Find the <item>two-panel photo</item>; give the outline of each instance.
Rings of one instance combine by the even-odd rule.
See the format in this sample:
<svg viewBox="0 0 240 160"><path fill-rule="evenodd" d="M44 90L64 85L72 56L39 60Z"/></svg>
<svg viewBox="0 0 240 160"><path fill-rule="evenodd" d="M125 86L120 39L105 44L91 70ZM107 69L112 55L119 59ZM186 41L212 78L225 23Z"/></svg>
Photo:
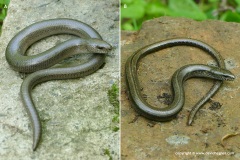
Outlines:
<svg viewBox="0 0 240 160"><path fill-rule="evenodd" d="M0 0L0 143L0 160L229 160L240 159L240 83L239 79L240 73L240 0L104 0L20 0Z"/></svg>

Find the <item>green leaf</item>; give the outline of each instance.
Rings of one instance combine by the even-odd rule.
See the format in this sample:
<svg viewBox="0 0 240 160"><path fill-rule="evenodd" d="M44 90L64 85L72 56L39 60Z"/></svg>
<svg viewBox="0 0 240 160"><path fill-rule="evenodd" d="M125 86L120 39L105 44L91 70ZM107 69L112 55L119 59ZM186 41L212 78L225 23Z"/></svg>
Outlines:
<svg viewBox="0 0 240 160"><path fill-rule="evenodd" d="M125 30L130 30L128 31L134 30L134 26L133 28L132 24L128 23L124 23L122 26L122 29Z"/></svg>
<svg viewBox="0 0 240 160"><path fill-rule="evenodd" d="M238 14L240 13L240 6L239 6L235 9Z"/></svg>
<svg viewBox="0 0 240 160"><path fill-rule="evenodd" d="M169 9L171 10L170 15L171 16L184 17L191 18L197 20L203 20L207 19L207 17L198 7L192 0L169 0Z"/></svg>
<svg viewBox="0 0 240 160"><path fill-rule="evenodd" d="M121 18L128 18L139 19L144 16L144 7L140 5L134 4L130 5L126 7L127 8L121 7Z"/></svg>
<svg viewBox="0 0 240 160"><path fill-rule="evenodd" d="M4 4L8 5L10 1L11 0L0 0L0 4Z"/></svg>
<svg viewBox="0 0 240 160"><path fill-rule="evenodd" d="M0 15L0 21L3 21L5 17L6 16Z"/></svg>
<svg viewBox="0 0 240 160"><path fill-rule="evenodd" d="M211 3L219 2L219 0L208 0L210 4Z"/></svg>
<svg viewBox="0 0 240 160"><path fill-rule="evenodd" d="M121 0L121 3L124 4L129 4L133 2L135 0Z"/></svg>
<svg viewBox="0 0 240 160"><path fill-rule="evenodd" d="M239 6L240 4L240 0L235 0L235 1Z"/></svg>
<svg viewBox="0 0 240 160"><path fill-rule="evenodd" d="M217 15L215 15L212 13L216 10L214 9L210 9L212 10L205 11L205 13L207 17L207 19L218 19Z"/></svg>
<svg viewBox="0 0 240 160"><path fill-rule="evenodd" d="M164 6L159 3L149 3L146 7L146 14L151 15L157 17L165 15L169 15L170 14L170 10L166 7L168 6Z"/></svg>
<svg viewBox="0 0 240 160"><path fill-rule="evenodd" d="M229 22L240 22L240 15L235 12L229 11L228 11L223 14L222 15L220 18L220 20L226 21Z"/></svg>

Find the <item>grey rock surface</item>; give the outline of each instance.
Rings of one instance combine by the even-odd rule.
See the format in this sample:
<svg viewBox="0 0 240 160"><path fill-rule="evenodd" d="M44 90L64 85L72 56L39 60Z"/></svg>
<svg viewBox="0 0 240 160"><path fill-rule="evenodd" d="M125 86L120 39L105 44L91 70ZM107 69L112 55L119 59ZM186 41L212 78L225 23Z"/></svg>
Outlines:
<svg viewBox="0 0 240 160"><path fill-rule="evenodd" d="M8 11L8 15L4 21L0 43L0 73L1 77L0 82L0 160L21 159L27 160L30 159L52 159L56 160L61 159L95 159L102 160L111 158L118 159L119 155L119 133L112 130L112 119L114 116L114 107L109 103L108 96L108 91L114 83L118 84L119 80L119 60L118 56L119 30L119 4L118 0L108 0L104 1L88 0L49 0L45 1L37 0L32 1L28 0L24 1L11 0ZM5 50L8 43L15 34L25 27L35 22L55 18L70 18L82 21L90 25L100 33L104 40L105 40L114 46L113 53L115 57L107 57L105 66L101 69L89 76L72 80L68 80L50 81L39 85L33 90L32 95L34 101L41 118L43 129L42 139L37 151L32 152L32 128L26 112L23 106L19 95L19 91L22 80L17 72L14 71L10 68L5 59ZM53 46L60 41L64 41L72 36L61 35L51 37L43 40L29 49L29 54L36 54ZM86 54L82 59L87 59ZM107 150L110 154L105 154Z"/></svg>

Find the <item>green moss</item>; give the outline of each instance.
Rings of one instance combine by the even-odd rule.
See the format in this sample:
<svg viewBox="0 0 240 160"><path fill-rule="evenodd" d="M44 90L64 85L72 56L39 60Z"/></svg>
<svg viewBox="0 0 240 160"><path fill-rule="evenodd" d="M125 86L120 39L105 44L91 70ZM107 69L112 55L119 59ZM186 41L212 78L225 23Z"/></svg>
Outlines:
<svg viewBox="0 0 240 160"><path fill-rule="evenodd" d="M107 155L109 158L109 160L113 160L113 159L110 153L109 149L104 149L104 155Z"/></svg>
<svg viewBox="0 0 240 160"><path fill-rule="evenodd" d="M110 103L114 106L114 110L115 114L118 114L119 116L119 88L115 82L108 91L108 98Z"/></svg>
<svg viewBox="0 0 240 160"><path fill-rule="evenodd" d="M114 126L112 130L115 132L119 131L119 127L115 126L115 128Z"/></svg>
<svg viewBox="0 0 240 160"><path fill-rule="evenodd" d="M0 35L1 33L1 29L3 21L7 14L7 12L8 6L10 2L10 0L0 0Z"/></svg>
<svg viewBox="0 0 240 160"><path fill-rule="evenodd" d="M113 122L119 123L119 115L115 115L112 119L112 123Z"/></svg>
<svg viewBox="0 0 240 160"><path fill-rule="evenodd" d="M108 98L110 103L112 104L113 108L114 115L112 119L113 125L112 127L111 127L114 132L117 132L119 129L119 87L117 83L114 83L108 91Z"/></svg>

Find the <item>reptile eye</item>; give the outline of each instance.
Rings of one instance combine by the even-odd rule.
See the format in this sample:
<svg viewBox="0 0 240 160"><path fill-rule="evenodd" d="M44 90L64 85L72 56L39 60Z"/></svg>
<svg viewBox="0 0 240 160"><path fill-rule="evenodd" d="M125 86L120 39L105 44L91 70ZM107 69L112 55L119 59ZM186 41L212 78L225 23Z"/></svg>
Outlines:
<svg viewBox="0 0 240 160"><path fill-rule="evenodd" d="M100 50L104 49L104 47L98 46L97 45L97 49L101 49Z"/></svg>

